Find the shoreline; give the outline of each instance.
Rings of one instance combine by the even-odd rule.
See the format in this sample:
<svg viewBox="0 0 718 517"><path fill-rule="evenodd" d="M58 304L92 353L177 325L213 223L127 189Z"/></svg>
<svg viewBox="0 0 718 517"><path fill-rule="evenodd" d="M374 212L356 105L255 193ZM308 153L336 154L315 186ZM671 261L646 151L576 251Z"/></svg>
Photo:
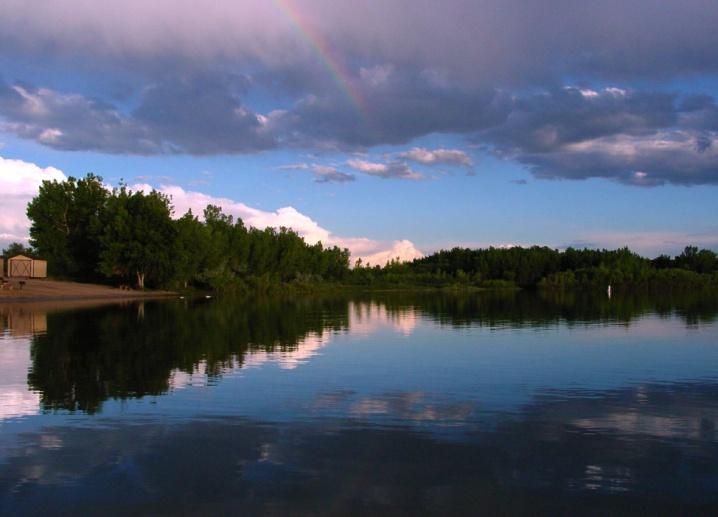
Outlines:
<svg viewBox="0 0 718 517"><path fill-rule="evenodd" d="M173 297L179 294L175 292L161 290L145 291L128 291L113 287L96 284L87 284L76 282L39 279L25 279L22 289L19 289L19 279L9 279L9 283L13 286L12 290L0 290L0 305L9 304L47 302L88 301L106 302L140 300Z"/></svg>

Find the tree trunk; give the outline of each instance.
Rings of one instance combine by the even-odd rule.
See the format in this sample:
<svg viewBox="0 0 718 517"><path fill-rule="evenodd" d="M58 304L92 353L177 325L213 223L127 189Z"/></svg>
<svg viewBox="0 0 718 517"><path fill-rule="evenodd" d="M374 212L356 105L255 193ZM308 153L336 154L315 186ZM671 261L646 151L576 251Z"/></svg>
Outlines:
<svg viewBox="0 0 718 517"><path fill-rule="evenodd" d="M144 281L145 275L143 272L137 271L136 276L137 274L137 285L138 289L144 289Z"/></svg>

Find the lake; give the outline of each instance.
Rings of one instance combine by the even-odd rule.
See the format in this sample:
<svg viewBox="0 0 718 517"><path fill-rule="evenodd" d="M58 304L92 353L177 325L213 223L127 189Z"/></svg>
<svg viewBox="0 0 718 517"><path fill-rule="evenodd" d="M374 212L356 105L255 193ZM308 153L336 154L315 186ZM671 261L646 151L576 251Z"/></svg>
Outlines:
<svg viewBox="0 0 718 517"><path fill-rule="evenodd" d="M660 295L517 292L465 294L406 293L243 300L224 298L152 301L96 306L0 305L0 491L0 515L208 514L406 514L716 514L718 507L718 296L702 294Z"/></svg>

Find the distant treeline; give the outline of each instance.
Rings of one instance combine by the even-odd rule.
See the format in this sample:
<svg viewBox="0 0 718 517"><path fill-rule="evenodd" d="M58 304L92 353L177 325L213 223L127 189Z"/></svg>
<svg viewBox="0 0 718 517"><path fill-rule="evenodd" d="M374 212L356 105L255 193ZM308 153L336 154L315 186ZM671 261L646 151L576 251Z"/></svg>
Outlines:
<svg viewBox="0 0 718 517"><path fill-rule="evenodd" d="M53 276L84 281L106 281L156 287L241 288L265 290L280 285L310 286L331 284L378 288L425 287L467 287L490 288L536 287L558 289L583 288L604 288L608 285L635 287L718 287L718 256L712 251L689 246L677 257L661 256L653 260L642 257L626 248L615 250L568 249L561 251L546 247L470 249L455 248L406 263L395 260L383 265L362 264L360 259L351 268L349 250L315 244L311 246L289 228L248 229L241 220L223 213L218 206L207 206L201 219L189 212L174 220L171 199L159 192L133 192L123 185L109 192L99 177L89 174L85 178L43 182L38 194L28 205L27 212L32 224L30 231L32 250L15 244L12 250L36 255L48 260L49 273Z"/></svg>
<svg viewBox="0 0 718 517"><path fill-rule="evenodd" d="M496 288L535 287L558 289L583 288L605 288L609 285L617 286L661 288L686 287L695 288L718 287L718 256L712 251L689 246L679 255L674 258L664 255L652 260L642 257L626 248L616 250L568 249L561 251L545 247L534 246L529 248L520 247L477 249L455 248L451 250L443 250L409 263L392 262L383 267L357 267L353 272L353 281L365 284L440 286L471 286Z"/></svg>

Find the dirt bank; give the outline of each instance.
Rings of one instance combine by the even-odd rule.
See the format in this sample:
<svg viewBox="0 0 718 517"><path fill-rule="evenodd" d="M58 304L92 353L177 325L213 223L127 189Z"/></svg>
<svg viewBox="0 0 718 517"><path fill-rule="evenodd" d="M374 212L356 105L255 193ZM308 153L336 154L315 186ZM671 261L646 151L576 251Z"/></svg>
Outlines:
<svg viewBox="0 0 718 517"><path fill-rule="evenodd" d="M10 283L0 290L0 304L8 302L77 300L114 300L163 297L176 295L172 292L159 290L147 291L125 290L101 285L49 280L30 279L24 280L25 284L21 286L19 279L5 279Z"/></svg>

